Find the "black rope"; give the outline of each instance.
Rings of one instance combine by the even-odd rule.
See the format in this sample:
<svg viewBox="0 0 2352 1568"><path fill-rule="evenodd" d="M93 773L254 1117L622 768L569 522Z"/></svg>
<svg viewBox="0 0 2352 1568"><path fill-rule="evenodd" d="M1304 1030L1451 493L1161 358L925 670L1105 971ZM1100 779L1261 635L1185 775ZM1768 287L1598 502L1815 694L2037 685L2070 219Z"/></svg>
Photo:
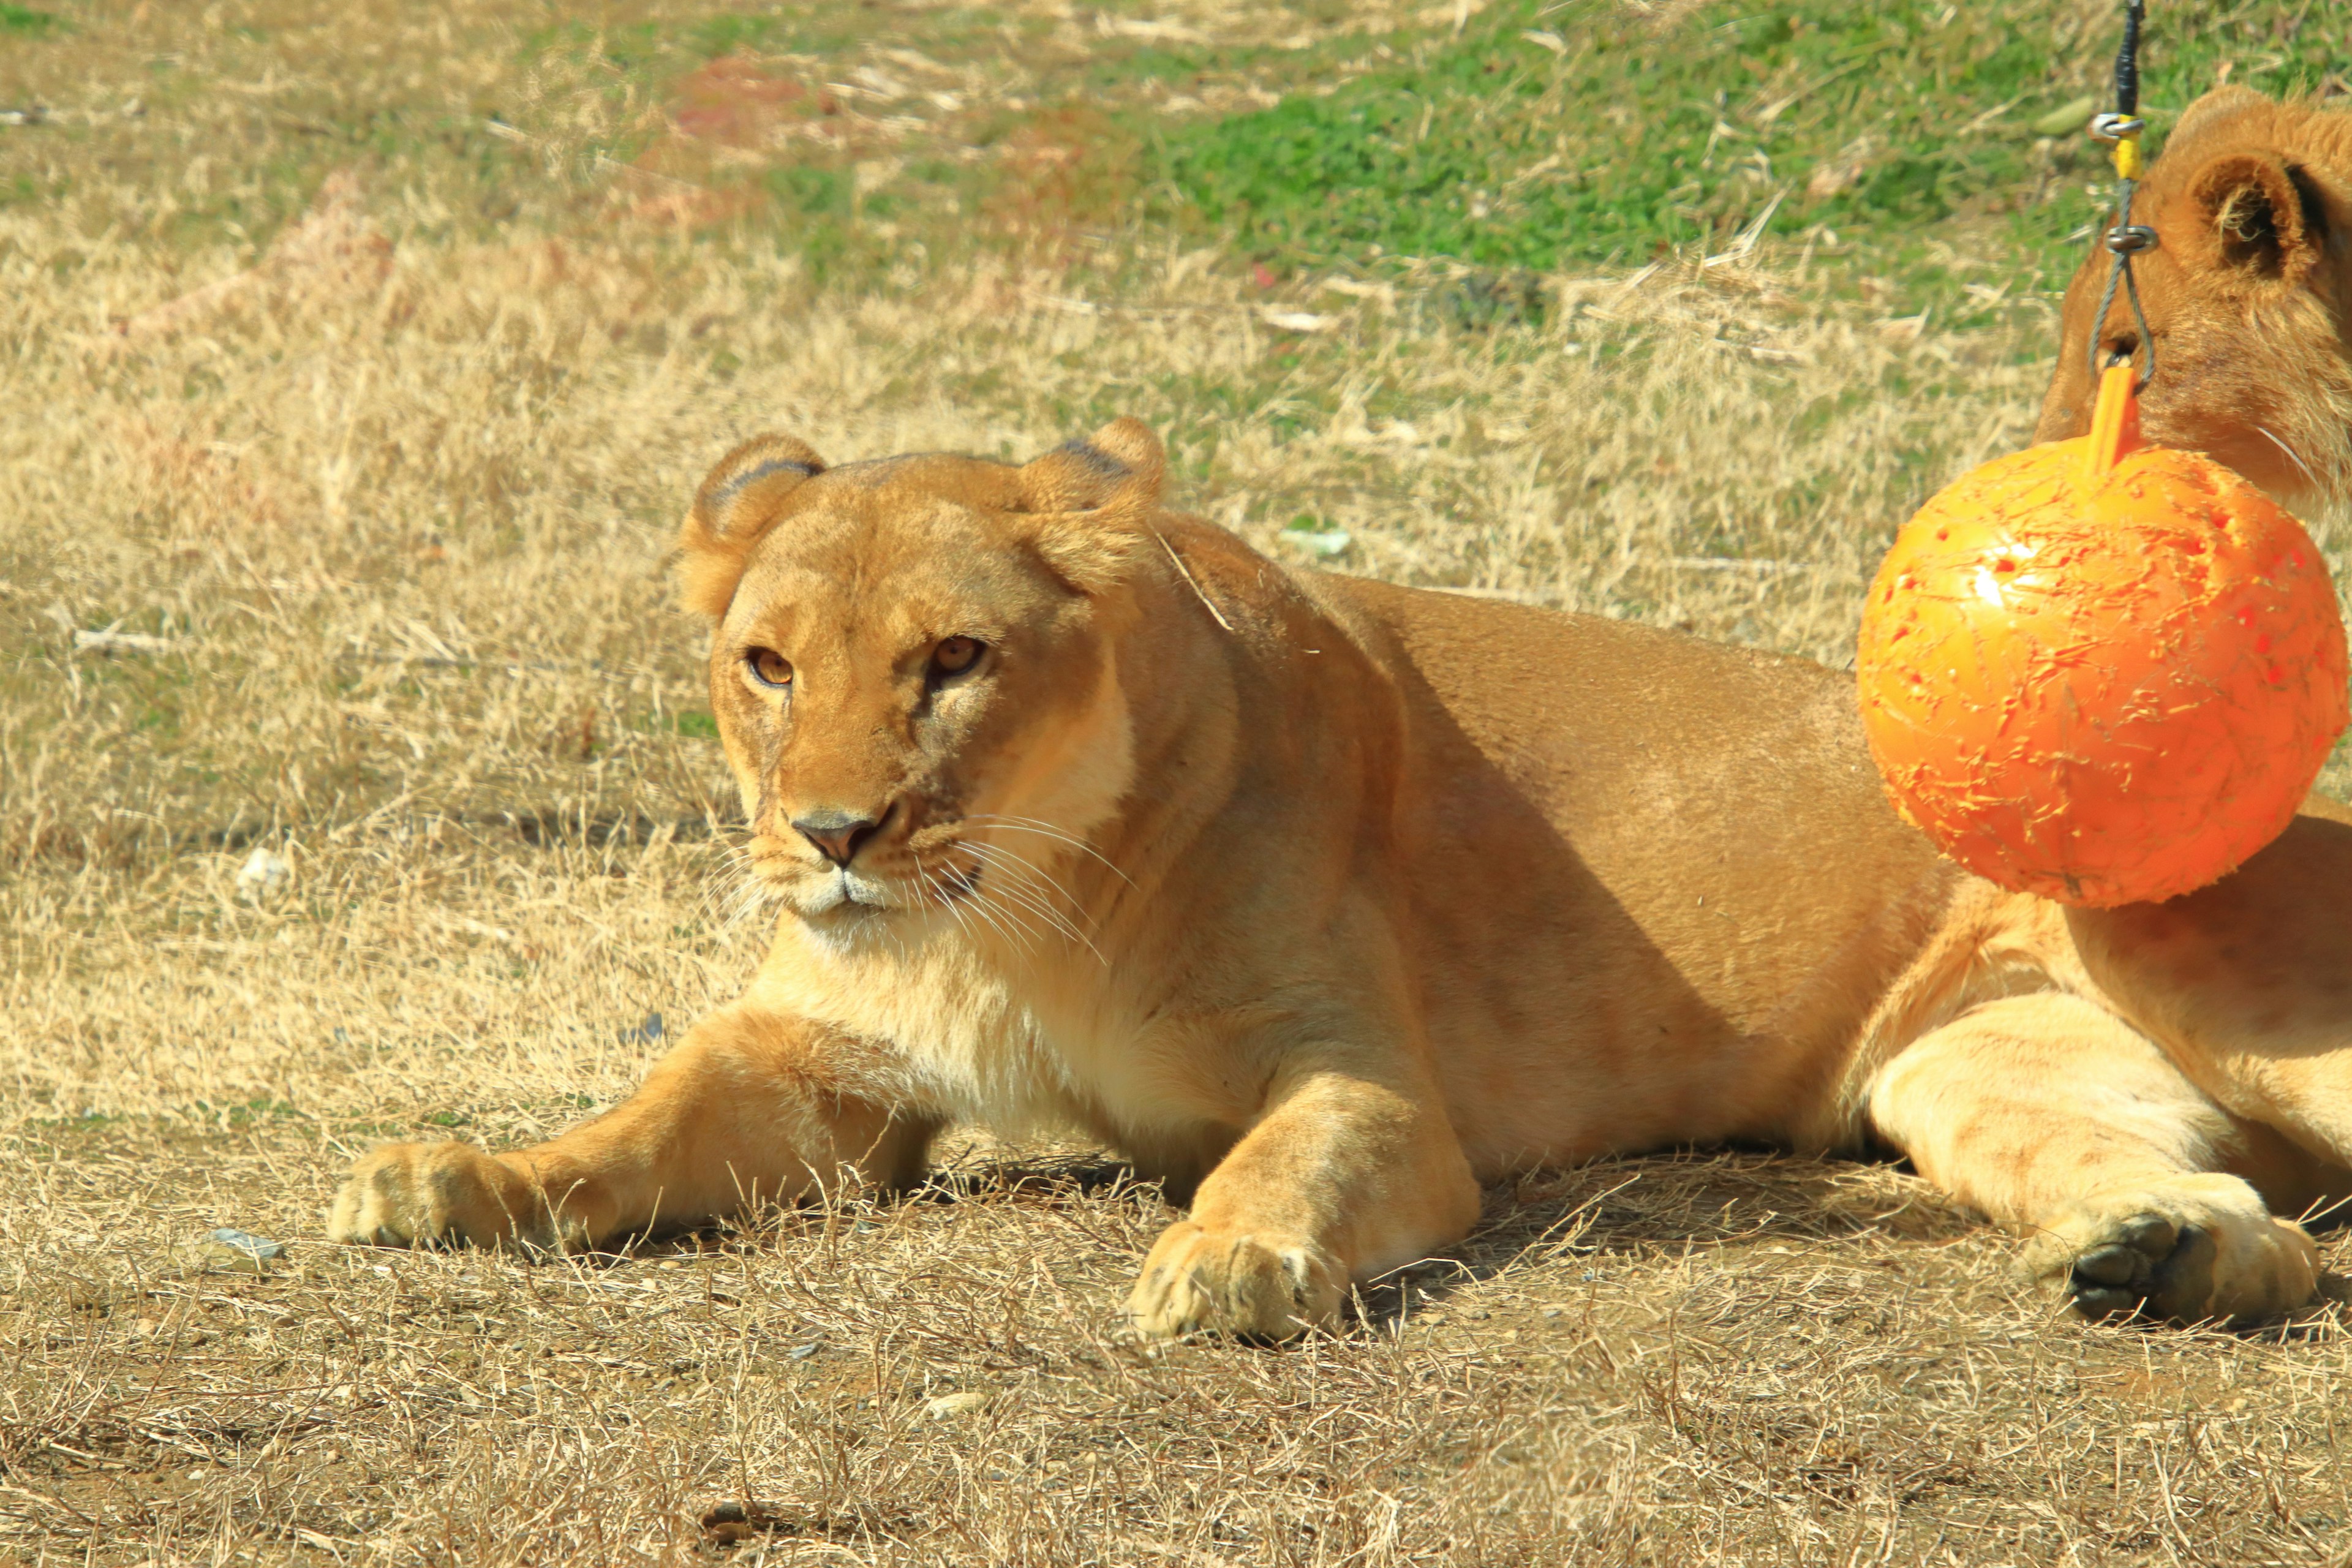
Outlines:
<svg viewBox="0 0 2352 1568"><path fill-rule="evenodd" d="M2155 374L2156 346L2146 319L2132 266L2133 257L2158 245L2154 228L2129 221L2137 179L2121 175L2119 168L2114 223L2102 240L2114 259L2087 343L2090 370L2095 384L2107 365L2133 363L2134 353L2103 354L2106 320L2120 286L2130 306L2139 347L2146 351L2146 368L2136 377L2134 395L2144 392ZM2123 36L2115 61L2116 111L2094 117L2091 135L2106 142L2136 141L2144 127L2137 116L2140 43L2146 0L2126 0Z"/></svg>
<svg viewBox="0 0 2352 1568"><path fill-rule="evenodd" d="M2116 61L2115 75L2117 112L2126 117L2136 116L2138 103L2139 72L2138 54L2141 30L2145 16L2145 0L2127 0L2124 33Z"/></svg>

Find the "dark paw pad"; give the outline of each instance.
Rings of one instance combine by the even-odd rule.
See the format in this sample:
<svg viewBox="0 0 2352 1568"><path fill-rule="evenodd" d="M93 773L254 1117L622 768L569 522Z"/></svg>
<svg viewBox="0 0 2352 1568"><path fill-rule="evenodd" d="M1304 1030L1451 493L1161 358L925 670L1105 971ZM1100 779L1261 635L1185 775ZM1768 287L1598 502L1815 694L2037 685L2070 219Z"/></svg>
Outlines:
<svg viewBox="0 0 2352 1568"><path fill-rule="evenodd" d="M2176 1318L2186 1316L2209 1296L2216 1248L2211 1237L2193 1226L2179 1226L2158 1214L2141 1214L2117 1224L2100 1243L2083 1251L2072 1263L2067 1289L2078 1312L2093 1320L2136 1317Z"/></svg>

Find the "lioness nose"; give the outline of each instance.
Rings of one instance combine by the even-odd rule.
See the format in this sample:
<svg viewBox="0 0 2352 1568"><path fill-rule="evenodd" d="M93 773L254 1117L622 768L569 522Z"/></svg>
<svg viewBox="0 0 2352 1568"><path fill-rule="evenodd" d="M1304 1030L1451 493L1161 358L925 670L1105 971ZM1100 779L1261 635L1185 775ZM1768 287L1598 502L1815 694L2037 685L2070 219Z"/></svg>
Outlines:
<svg viewBox="0 0 2352 1568"><path fill-rule="evenodd" d="M878 826L879 819L854 817L845 811L818 811L792 820L792 826L834 865L845 868Z"/></svg>

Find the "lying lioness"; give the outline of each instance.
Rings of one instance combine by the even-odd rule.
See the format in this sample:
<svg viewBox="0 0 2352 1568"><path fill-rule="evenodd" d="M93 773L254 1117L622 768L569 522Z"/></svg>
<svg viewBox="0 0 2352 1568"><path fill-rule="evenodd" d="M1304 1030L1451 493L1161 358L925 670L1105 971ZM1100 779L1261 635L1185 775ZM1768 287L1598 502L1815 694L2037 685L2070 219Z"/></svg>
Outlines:
<svg viewBox="0 0 2352 1568"><path fill-rule="evenodd" d="M1331 1319L1353 1283L1448 1247L1474 1225L1483 1180L1615 1152L1740 1138L1821 1151L1893 1145L1940 1186L2030 1236L2032 1263L2088 1312L2233 1318L2276 1313L2314 1296L2315 1250L2287 1212L2352 1185L2352 814L2317 801L2280 843L2218 888L2163 905L2077 913L1971 880L1891 814L1859 735L1849 677L1627 624L1284 569L1219 529L1160 508L1161 447L1125 419L1021 467L937 455L826 468L798 441L768 436L739 447L704 483L682 531L686 596L713 620L709 687L762 876L783 908L770 951L742 999L700 1022L621 1107L545 1144L493 1157L460 1142L388 1145L362 1160L332 1207L337 1239L586 1247L847 1182L908 1183L944 1122L1080 1130L1193 1194L1146 1260L1128 1306L1139 1331L1283 1334Z"/></svg>
<svg viewBox="0 0 2352 1568"><path fill-rule="evenodd" d="M2158 365L2141 403L2143 432L2154 443L2208 452L2307 519L2352 501L2352 113L2306 101L2279 103L2244 88L2227 88L2199 98L2172 129L2135 203L2134 220L2154 226L2160 243L2135 263ZM2095 246L2073 280L2063 307L2061 351L2035 436L2042 441L2087 432L2093 395L2088 349L2111 260ZM2098 331L2107 354L2139 351L2138 329L2120 292Z"/></svg>

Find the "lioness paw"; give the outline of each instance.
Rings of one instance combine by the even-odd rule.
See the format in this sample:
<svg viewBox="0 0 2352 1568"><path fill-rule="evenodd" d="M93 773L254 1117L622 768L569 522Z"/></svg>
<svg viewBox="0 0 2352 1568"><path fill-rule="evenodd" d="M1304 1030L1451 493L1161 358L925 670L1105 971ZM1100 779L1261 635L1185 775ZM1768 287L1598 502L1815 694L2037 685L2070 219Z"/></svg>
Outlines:
<svg viewBox="0 0 2352 1568"><path fill-rule="evenodd" d="M478 1149L462 1142L385 1144L371 1152L353 1167L333 1202L327 1223L330 1240L390 1246L451 1244L493 1247L512 1243L547 1247L560 1244L539 1194L523 1175Z"/></svg>
<svg viewBox="0 0 2352 1568"><path fill-rule="evenodd" d="M1165 1230L1146 1260L1128 1304L1131 1329L1142 1338L1170 1339L1203 1331L1271 1340L1287 1339L1336 1315L1345 1282L1317 1249L1295 1237L1213 1229L1184 1220Z"/></svg>
<svg viewBox="0 0 2352 1568"><path fill-rule="evenodd" d="M2252 1321L2294 1310L2313 1300L2320 1281L2316 1248L2300 1226L2272 1215L2251 1186L2233 1175L2200 1174L2075 1202L2043 1221L2026 1254L2027 1270L2061 1291L2084 1317L2096 1319L2140 1316L2186 1322L2205 1321Z"/></svg>

